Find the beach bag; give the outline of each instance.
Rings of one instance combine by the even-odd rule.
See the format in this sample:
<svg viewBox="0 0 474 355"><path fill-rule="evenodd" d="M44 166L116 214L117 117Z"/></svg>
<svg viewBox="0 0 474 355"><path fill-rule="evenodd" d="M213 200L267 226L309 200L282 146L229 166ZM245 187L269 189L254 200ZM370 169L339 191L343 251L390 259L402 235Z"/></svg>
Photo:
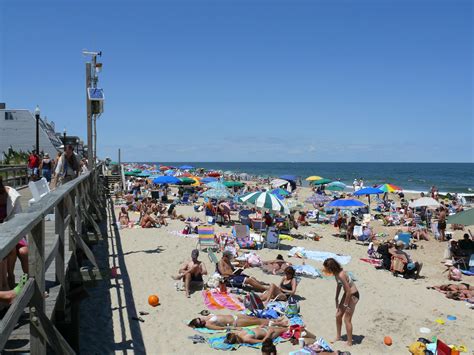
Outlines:
<svg viewBox="0 0 474 355"><path fill-rule="evenodd" d="M425 355L426 345L423 343L419 341L416 341L409 346L409 352L414 355Z"/></svg>
<svg viewBox="0 0 474 355"><path fill-rule="evenodd" d="M263 310L265 308L263 303L259 296L252 291L250 293L245 296L244 303L245 308L249 310L251 313L255 313L259 310Z"/></svg>
<svg viewBox="0 0 474 355"><path fill-rule="evenodd" d="M450 268L448 276L449 281L450 280L457 281L461 281L462 279L462 274L460 270L456 268L452 267L454 268Z"/></svg>
<svg viewBox="0 0 474 355"><path fill-rule="evenodd" d="M286 309L285 313L288 318L291 318L298 315L300 311L300 309L298 301L292 296L290 296L287 301Z"/></svg>
<svg viewBox="0 0 474 355"><path fill-rule="evenodd" d="M392 259L391 268L391 272L398 273L404 273L405 269L405 262L403 259L396 256L393 256Z"/></svg>
<svg viewBox="0 0 474 355"><path fill-rule="evenodd" d="M210 277L208 278L207 285L210 288L218 288L221 282L222 278L221 274L215 273Z"/></svg>

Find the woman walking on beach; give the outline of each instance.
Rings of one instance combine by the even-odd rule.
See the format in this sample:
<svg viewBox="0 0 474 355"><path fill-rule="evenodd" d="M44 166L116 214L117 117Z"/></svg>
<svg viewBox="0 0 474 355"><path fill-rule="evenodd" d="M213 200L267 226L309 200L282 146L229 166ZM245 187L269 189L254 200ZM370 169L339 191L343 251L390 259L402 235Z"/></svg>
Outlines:
<svg viewBox="0 0 474 355"><path fill-rule="evenodd" d="M352 319L357 302L358 303L360 296L358 290L349 274L345 272L339 263L334 258L329 258L324 261L323 265L326 271L334 275L337 283L335 302L337 310L336 315L336 322L337 334L334 342L341 340L341 336L342 320L344 320L347 336L347 345L352 347L352 336L353 334ZM339 302L339 297L341 289L344 289L344 294L341 300Z"/></svg>

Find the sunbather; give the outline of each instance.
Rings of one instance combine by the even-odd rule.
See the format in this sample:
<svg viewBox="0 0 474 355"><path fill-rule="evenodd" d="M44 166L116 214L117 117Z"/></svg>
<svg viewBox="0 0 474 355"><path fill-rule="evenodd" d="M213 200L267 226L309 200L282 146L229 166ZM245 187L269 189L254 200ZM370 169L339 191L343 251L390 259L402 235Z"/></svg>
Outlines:
<svg viewBox="0 0 474 355"><path fill-rule="evenodd" d="M265 271L269 273L276 274L282 274L287 267L292 265L292 264L284 260L282 255L278 254L275 260L263 261L262 264L261 268Z"/></svg>
<svg viewBox="0 0 474 355"><path fill-rule="evenodd" d="M142 212L142 215L140 219L140 225L142 228L146 228L159 227L160 225L159 221L155 218L153 217L153 213L151 210L151 209L144 212Z"/></svg>
<svg viewBox="0 0 474 355"><path fill-rule="evenodd" d="M461 283L459 284L447 284L438 286L426 287L429 289L434 289L440 292L444 293L451 292L470 291L474 291L474 286L470 286L469 284L465 283Z"/></svg>
<svg viewBox="0 0 474 355"><path fill-rule="evenodd" d="M225 278L228 285L231 286L241 288L245 286L248 286L259 292L266 291L269 287L260 282L254 278L247 275L241 273L242 269L238 269L234 270L234 268L230 261L234 258L232 251L227 250L223 252L221 260L219 261L217 271Z"/></svg>
<svg viewBox="0 0 474 355"><path fill-rule="evenodd" d="M202 283L203 281L202 276L207 274L207 270L205 266L202 262L198 260L199 254L199 250L195 249L191 252L191 260L185 263L180 267L178 275L173 277L176 280L182 279L184 283L185 287L185 291L186 297L190 297L189 291L192 282L197 283Z"/></svg>
<svg viewBox="0 0 474 355"><path fill-rule="evenodd" d="M413 275L416 280L419 276L423 265L423 263L413 261L408 253L402 250L405 246L404 241L397 241L394 248L391 248L389 251L392 255L397 257L402 258L406 265L405 269L403 273L406 278Z"/></svg>
<svg viewBox="0 0 474 355"><path fill-rule="evenodd" d="M124 207L122 207L120 212L119 215L119 221L121 226L124 227L131 227L131 225L133 225L130 220L127 209Z"/></svg>
<svg viewBox="0 0 474 355"><path fill-rule="evenodd" d="M209 314L208 316L204 316L196 318L190 321L189 326L193 328L206 328L214 330L225 330L228 326L232 328L239 328L253 326L268 326L271 324L276 326L287 327L288 325L288 320L286 320L282 317L278 319L274 320L260 318L254 317L247 315L242 314L230 315L219 315Z"/></svg>
<svg viewBox="0 0 474 355"><path fill-rule="evenodd" d="M250 329L244 329L240 331L235 332L231 332L227 334L225 342L229 344L241 344L239 343L256 344L261 343L268 339L275 339L289 331L288 327L261 326ZM301 337L305 338L316 339L315 335L304 329L301 332ZM292 339L297 343L298 339Z"/></svg>
<svg viewBox="0 0 474 355"><path fill-rule="evenodd" d="M282 279L279 285L271 284L269 289L260 296L262 301L266 304L274 300L284 301L288 299L289 296L293 296L296 292L297 284L295 277L295 269L289 265L284 271L285 275Z"/></svg>

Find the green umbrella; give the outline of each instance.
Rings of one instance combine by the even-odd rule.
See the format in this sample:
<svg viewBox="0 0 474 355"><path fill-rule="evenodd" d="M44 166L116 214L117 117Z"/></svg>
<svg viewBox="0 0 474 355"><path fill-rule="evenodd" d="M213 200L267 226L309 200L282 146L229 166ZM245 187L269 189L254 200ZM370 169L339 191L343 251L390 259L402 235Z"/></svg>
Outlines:
<svg viewBox="0 0 474 355"><path fill-rule="evenodd" d="M325 189L325 190L330 191L344 191L344 187L336 185L328 185Z"/></svg>
<svg viewBox="0 0 474 355"><path fill-rule="evenodd" d="M312 184L317 185L322 185L327 184L331 182L331 180L326 178L323 178L323 179L312 181L311 182Z"/></svg>
<svg viewBox="0 0 474 355"><path fill-rule="evenodd" d="M457 213L454 215L448 217L447 222L449 224L459 224L467 226L468 225L474 225L474 208L471 208L471 209Z"/></svg>
<svg viewBox="0 0 474 355"><path fill-rule="evenodd" d="M133 176L136 174L131 171L127 171L123 174L126 176Z"/></svg>
<svg viewBox="0 0 474 355"><path fill-rule="evenodd" d="M223 186L224 184L225 186L230 188L235 187L241 187L245 186L245 184L241 182L237 181L227 181L223 182Z"/></svg>
<svg viewBox="0 0 474 355"><path fill-rule="evenodd" d="M135 169L131 171L134 173L140 173L143 171L139 169Z"/></svg>
<svg viewBox="0 0 474 355"><path fill-rule="evenodd" d="M195 183L196 181L193 179L186 177L181 177L183 178L178 178L182 181L176 184L180 185L190 185Z"/></svg>

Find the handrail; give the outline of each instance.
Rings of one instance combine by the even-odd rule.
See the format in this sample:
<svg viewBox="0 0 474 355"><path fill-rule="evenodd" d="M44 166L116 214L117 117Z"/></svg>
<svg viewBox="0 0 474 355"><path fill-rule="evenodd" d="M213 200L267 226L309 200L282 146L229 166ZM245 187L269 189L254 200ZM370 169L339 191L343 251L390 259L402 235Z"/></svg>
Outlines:
<svg viewBox="0 0 474 355"><path fill-rule="evenodd" d="M48 214L55 207L62 201L64 197L72 191L82 182L88 178L91 173L89 172L69 182L60 186L55 190L43 197L41 200L29 207L25 213L20 213L16 215L10 220L0 225L0 260L6 257L8 254L19 241L32 230L34 226Z"/></svg>
<svg viewBox="0 0 474 355"><path fill-rule="evenodd" d="M0 261L8 254L25 235L29 234L29 279L22 291L16 298L4 318L0 320L0 351L3 349L25 307L29 306L30 314L30 350L32 354L46 354L45 340L57 353L73 354L74 351L46 315L45 310L44 292L45 288L45 274L50 265L55 261L57 281L65 291L65 240L66 230L69 230L69 246L74 248L81 247L93 264L97 265L94 256L82 239L82 224L86 219L93 224L97 231L99 228L88 212L91 208L99 214L100 198L102 191L99 184L99 175L103 167L99 165L93 170L59 187L28 208L26 212L17 214L10 220L0 225ZM52 250L45 256L45 215L50 214L53 209L55 214L55 238ZM56 305L61 304L65 307L64 302L59 300Z"/></svg>
<svg viewBox="0 0 474 355"><path fill-rule="evenodd" d="M25 185L28 183L28 176L27 165L0 165L0 174L3 178L3 185L9 185L15 187ZM21 174L17 173L21 172Z"/></svg>

